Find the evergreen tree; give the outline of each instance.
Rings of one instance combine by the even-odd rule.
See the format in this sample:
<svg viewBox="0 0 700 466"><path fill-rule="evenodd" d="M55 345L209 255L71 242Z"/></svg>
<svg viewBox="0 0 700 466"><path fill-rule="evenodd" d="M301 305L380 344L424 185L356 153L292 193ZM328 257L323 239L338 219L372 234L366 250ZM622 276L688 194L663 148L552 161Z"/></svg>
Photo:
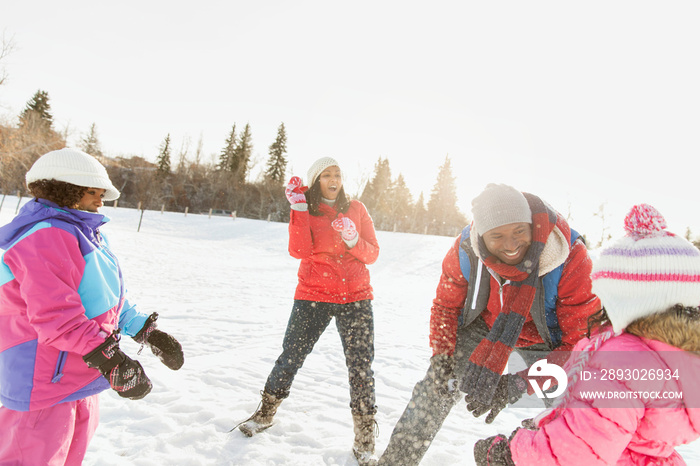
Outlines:
<svg viewBox="0 0 700 466"><path fill-rule="evenodd" d="M232 163L236 146L236 125L234 124L228 138L227 138L225 147L223 149L220 155L218 167L216 167L220 170L227 171L232 171Z"/></svg>
<svg viewBox="0 0 700 466"><path fill-rule="evenodd" d="M277 137L273 144L269 148L269 157L265 174L266 178L275 182L280 183L284 181L287 164L287 160L284 154L287 152L286 144L287 138L284 123L281 123L278 129Z"/></svg>
<svg viewBox="0 0 700 466"><path fill-rule="evenodd" d="M170 137L169 133L161 145L159 150L159 154L156 161L157 167L156 172L156 176L160 179L168 178L167 177L171 172L171 156Z"/></svg>
<svg viewBox="0 0 700 466"><path fill-rule="evenodd" d="M243 134L239 138L237 146L235 147L231 161L231 170L235 175L236 180L239 185L244 184L248 175L249 165L252 153L253 146L252 143L252 137L249 124L246 124Z"/></svg>
<svg viewBox="0 0 700 466"><path fill-rule="evenodd" d="M24 129L36 129L42 131L48 131L52 129L53 117L50 111L49 97L46 91L38 90L27 104L20 116L19 128Z"/></svg>
<svg viewBox="0 0 700 466"><path fill-rule="evenodd" d="M360 197L361 202L363 202L368 209L374 221L376 228L382 230L393 228L393 222L391 218L391 210L390 202L392 185L391 176L391 172L388 159L384 159L380 156L374 168L374 176L365 187Z"/></svg>
<svg viewBox="0 0 700 466"><path fill-rule="evenodd" d="M49 98L47 93L39 90L27 103L26 107L20 115L17 127L0 125L0 193L21 192L26 192L25 173L42 154L65 147L66 142L64 137L52 129L52 116L50 112Z"/></svg>
<svg viewBox="0 0 700 466"><path fill-rule="evenodd" d="M417 233L423 233L427 232L428 224L428 214L427 210L425 206L424 196L423 192L421 192L417 201L413 206L412 213L412 226L411 231Z"/></svg>
<svg viewBox="0 0 700 466"><path fill-rule="evenodd" d="M389 198L391 211L391 219L396 230L403 231L407 231L410 227L411 215L413 200L411 193L402 174L399 174L397 179L392 185Z"/></svg>
<svg viewBox="0 0 700 466"><path fill-rule="evenodd" d="M359 199L367 206L370 211L377 210L381 205L391 185L391 173L388 160L380 157L375 164L374 171L374 175L365 187ZM372 213L373 217L376 214Z"/></svg>
<svg viewBox="0 0 700 466"><path fill-rule="evenodd" d="M104 155L102 152L100 143L97 136L96 124L94 122L90 128L89 133L83 137L78 145L79 148L85 152L96 157L103 157Z"/></svg>
<svg viewBox="0 0 700 466"><path fill-rule="evenodd" d="M448 155L439 170L437 180L431 194L427 209L431 222L430 233L449 236L457 234L466 223L466 218L459 210L457 206L457 200L455 178L452 173L451 162Z"/></svg>

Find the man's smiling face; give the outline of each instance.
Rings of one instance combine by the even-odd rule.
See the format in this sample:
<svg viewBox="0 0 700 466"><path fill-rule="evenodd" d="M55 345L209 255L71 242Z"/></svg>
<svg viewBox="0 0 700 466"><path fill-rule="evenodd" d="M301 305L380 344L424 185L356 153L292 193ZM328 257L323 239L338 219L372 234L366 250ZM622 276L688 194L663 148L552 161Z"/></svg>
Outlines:
<svg viewBox="0 0 700 466"><path fill-rule="evenodd" d="M512 223L491 229L482 235L485 244L490 253L492 254L502 262L509 265L517 265L523 260L532 242L532 231L530 223Z"/></svg>

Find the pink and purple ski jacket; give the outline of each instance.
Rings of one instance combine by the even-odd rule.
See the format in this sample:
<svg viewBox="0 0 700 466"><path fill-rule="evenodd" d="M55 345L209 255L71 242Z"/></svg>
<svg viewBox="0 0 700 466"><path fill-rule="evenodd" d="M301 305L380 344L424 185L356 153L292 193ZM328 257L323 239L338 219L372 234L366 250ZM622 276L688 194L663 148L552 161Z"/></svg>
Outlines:
<svg viewBox="0 0 700 466"><path fill-rule="evenodd" d="M0 402L7 408L18 411L31 411L90 396L109 388L109 383L97 370L88 368L82 357L103 342L106 335L118 327L125 335L134 336L142 328L148 316L127 302L121 268L98 229L110 219L101 214L62 208L42 198L25 204L12 222L0 228L0 248L5 250L0 259Z"/></svg>
<svg viewBox="0 0 700 466"><path fill-rule="evenodd" d="M640 337L625 332L607 341L596 351L592 353L584 368L589 374L589 381L578 380L573 387L572 394L563 404L539 421L538 430L519 429L509 444L515 465L557 466L624 465L681 465L686 464L674 447L692 442L700 437L700 357L694 352L682 350L660 341ZM582 351L590 341L584 337L575 348L573 352ZM588 392L591 386L599 394L609 394L604 398L591 398ZM683 398L666 398L662 395L681 393ZM642 393L662 396L634 396Z"/></svg>

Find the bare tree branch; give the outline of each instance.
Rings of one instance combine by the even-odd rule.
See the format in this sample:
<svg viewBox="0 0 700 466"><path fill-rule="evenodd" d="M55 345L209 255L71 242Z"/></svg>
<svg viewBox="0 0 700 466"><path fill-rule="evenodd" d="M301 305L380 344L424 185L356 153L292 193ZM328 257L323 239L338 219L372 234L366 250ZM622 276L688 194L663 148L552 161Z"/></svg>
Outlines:
<svg viewBox="0 0 700 466"><path fill-rule="evenodd" d="M12 37L7 37L3 30L2 38L0 44L0 86L3 85L6 80L8 75L2 63L13 51L15 47L14 38Z"/></svg>

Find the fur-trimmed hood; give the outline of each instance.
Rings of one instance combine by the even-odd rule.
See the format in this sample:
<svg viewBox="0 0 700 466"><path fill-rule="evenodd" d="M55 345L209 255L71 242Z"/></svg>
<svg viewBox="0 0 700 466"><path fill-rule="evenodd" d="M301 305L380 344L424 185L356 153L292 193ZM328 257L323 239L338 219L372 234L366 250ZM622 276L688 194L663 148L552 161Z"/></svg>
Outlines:
<svg viewBox="0 0 700 466"><path fill-rule="evenodd" d="M510 446L514 462L518 464L564 464L571 466L598 464L632 465L649 464L680 465L685 463L675 450L676 446L689 443L700 437L700 393L697 388L700 384L700 357L690 352L681 350L664 342L624 332L604 342L597 351L591 351L590 358L583 368L590 374L635 373L639 376L578 378L569 398L538 421L538 430L519 429L511 440ZM662 317L663 325L670 324L673 335L678 330L673 318ZM591 341L583 338L574 350L583 350ZM598 397L585 397L584 393L608 394L606 399ZM655 374L653 378L642 374Z"/></svg>
<svg viewBox="0 0 700 466"><path fill-rule="evenodd" d="M645 339L661 341L662 342L685 351L694 352L700 352L700 320L684 314L679 314L672 309L664 312L657 313L634 322L627 327L626 331Z"/></svg>

